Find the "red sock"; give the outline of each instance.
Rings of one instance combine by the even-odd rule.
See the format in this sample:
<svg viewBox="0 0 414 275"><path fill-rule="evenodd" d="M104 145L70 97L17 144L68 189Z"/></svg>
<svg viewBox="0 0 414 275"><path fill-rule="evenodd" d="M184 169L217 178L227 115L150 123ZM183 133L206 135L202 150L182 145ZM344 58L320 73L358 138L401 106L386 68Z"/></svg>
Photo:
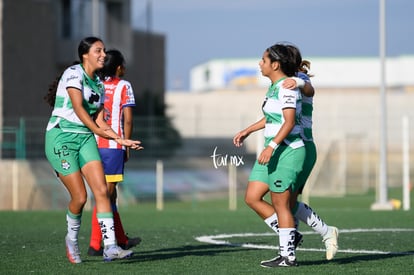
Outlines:
<svg viewBox="0 0 414 275"><path fill-rule="evenodd" d="M115 234L118 244L127 244L128 240L128 239L124 231L122 223L120 217L119 213L116 211L114 211L113 214L115 230Z"/></svg>
<svg viewBox="0 0 414 275"><path fill-rule="evenodd" d="M90 243L90 247L95 248L93 249L98 250L101 248L102 236L102 235L99 223L97 217L97 210L96 206L94 206L92 214L91 225L91 232Z"/></svg>

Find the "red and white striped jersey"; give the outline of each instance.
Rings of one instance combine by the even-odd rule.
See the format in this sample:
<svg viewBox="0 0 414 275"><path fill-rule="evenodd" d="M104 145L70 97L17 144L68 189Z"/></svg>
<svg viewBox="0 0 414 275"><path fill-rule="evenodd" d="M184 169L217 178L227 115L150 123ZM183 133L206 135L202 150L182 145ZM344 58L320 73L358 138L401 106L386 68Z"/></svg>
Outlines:
<svg viewBox="0 0 414 275"><path fill-rule="evenodd" d="M104 82L105 89L104 112L104 118L107 123L119 136L124 137L124 131L123 108L128 107L135 107L135 100L134 95L131 84L129 82L118 77L107 77ZM123 147L113 140L110 140L97 136L96 137L98 148L107 148L120 149Z"/></svg>

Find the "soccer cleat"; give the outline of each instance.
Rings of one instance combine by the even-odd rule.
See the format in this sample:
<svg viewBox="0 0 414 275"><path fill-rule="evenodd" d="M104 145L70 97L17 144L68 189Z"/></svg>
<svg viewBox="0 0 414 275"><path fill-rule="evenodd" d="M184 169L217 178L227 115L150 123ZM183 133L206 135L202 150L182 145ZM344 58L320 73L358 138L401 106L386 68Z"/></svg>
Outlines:
<svg viewBox="0 0 414 275"><path fill-rule="evenodd" d="M88 249L88 253L86 253L90 256L103 256L103 248L101 247L97 250L90 246Z"/></svg>
<svg viewBox="0 0 414 275"><path fill-rule="evenodd" d="M66 249L66 253L68 258L71 263L77 264L82 262L80 256L80 252L77 241L74 241L70 240L68 236L65 237Z"/></svg>
<svg viewBox="0 0 414 275"><path fill-rule="evenodd" d="M103 258L105 262L108 262L117 259L125 259L131 257L133 253L133 251L129 250L124 250L120 247L116 245L111 245L113 246L105 247L105 248L103 252Z"/></svg>
<svg viewBox="0 0 414 275"><path fill-rule="evenodd" d="M266 261L262 261L261 264L262 267L270 268L279 267L288 267L297 266L297 264L296 260L289 260L289 258L284 256L278 255L278 256L272 259Z"/></svg>
<svg viewBox="0 0 414 275"><path fill-rule="evenodd" d="M323 242L325 243L326 251L326 259L328 260L332 260L337 252L338 248L338 230L337 228L332 226L328 226L328 230L324 237L323 238Z"/></svg>
<svg viewBox="0 0 414 275"><path fill-rule="evenodd" d="M140 244L142 240L140 237L137 237L133 238L126 238L128 239L126 244L119 244L119 246L123 249L129 249L136 246Z"/></svg>
<svg viewBox="0 0 414 275"><path fill-rule="evenodd" d="M294 245L295 249L303 243L303 235L297 231L295 231L295 236Z"/></svg>

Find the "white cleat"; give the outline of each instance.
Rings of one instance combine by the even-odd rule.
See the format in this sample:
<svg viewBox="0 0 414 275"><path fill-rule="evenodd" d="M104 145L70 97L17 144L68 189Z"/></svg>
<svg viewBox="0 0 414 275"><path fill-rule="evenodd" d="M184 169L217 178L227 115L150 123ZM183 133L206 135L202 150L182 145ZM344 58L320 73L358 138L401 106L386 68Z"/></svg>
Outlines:
<svg viewBox="0 0 414 275"><path fill-rule="evenodd" d="M125 259L131 257L133 253L133 251L129 250L125 250L120 247L116 245L111 245L113 246L105 247L105 248L103 252L103 258L105 262L108 262L117 259Z"/></svg>
<svg viewBox="0 0 414 275"><path fill-rule="evenodd" d="M77 241L73 241L68 238L68 236L66 236L65 239L66 247L66 251L67 257L71 263L77 264L82 262L80 256L80 252Z"/></svg>
<svg viewBox="0 0 414 275"><path fill-rule="evenodd" d="M328 230L326 234L323 238L323 242L325 243L326 251L326 259L328 260L332 260L336 254L338 249L338 230L337 228L332 226L328 226Z"/></svg>

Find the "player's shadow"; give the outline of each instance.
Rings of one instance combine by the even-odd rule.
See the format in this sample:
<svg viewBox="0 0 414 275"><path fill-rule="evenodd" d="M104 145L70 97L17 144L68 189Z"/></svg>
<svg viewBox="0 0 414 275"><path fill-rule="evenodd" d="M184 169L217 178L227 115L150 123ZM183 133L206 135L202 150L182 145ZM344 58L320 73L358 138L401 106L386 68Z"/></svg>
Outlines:
<svg viewBox="0 0 414 275"><path fill-rule="evenodd" d="M335 255L337 257L330 261L325 260L315 261L301 261L300 260L299 265L304 266L308 266L326 264L327 262L333 264L351 264L356 262L371 261L382 260L389 259L397 257L403 257L408 256L412 257L414 255L414 251L406 251L404 252L393 253L385 254L377 254L361 255L341 258L339 254Z"/></svg>
<svg viewBox="0 0 414 275"><path fill-rule="evenodd" d="M255 249L253 248L244 248L232 246L226 246L210 244L201 244L199 245L190 245L182 246L171 248L160 249L149 251L142 251L135 254L127 261L124 263L130 263L138 261L140 262L164 260L168 259L177 258L188 256L214 256L218 254L233 252L243 250L243 251Z"/></svg>

